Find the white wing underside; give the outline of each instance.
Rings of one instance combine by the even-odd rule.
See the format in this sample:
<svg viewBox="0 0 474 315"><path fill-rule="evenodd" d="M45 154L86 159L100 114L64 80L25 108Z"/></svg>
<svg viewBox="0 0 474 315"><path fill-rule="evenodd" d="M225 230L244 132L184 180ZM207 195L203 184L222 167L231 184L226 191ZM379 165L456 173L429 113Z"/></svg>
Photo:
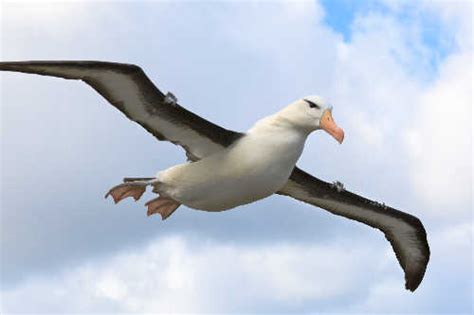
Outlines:
<svg viewBox="0 0 474 315"><path fill-rule="evenodd" d="M127 64L91 61L25 61L23 62L0 62L0 70L30 73L84 81L93 88L130 119L138 123L158 139L168 141L183 147L189 160L196 161L229 146L241 137L241 133L225 129L196 115L177 104L168 102L163 94L148 78L139 66ZM278 194L286 195L327 210L331 213L361 222L382 231L391 244L399 262L405 273L406 288L412 291L416 289L423 278L430 254L424 227L416 217L372 201L344 190L337 189L332 185L316 178L295 167L287 184Z"/></svg>
<svg viewBox="0 0 474 315"><path fill-rule="evenodd" d="M160 140L165 140L181 146L186 150L187 155L190 160L197 160L222 149L220 135L228 131L192 113L175 103L168 102L162 92L158 90L141 69L134 65L92 61L60 62L21 62L1 63L0 70L24 72L70 79L82 80L87 83L130 119L141 125ZM234 135L229 141L239 137L239 133L233 133Z"/></svg>

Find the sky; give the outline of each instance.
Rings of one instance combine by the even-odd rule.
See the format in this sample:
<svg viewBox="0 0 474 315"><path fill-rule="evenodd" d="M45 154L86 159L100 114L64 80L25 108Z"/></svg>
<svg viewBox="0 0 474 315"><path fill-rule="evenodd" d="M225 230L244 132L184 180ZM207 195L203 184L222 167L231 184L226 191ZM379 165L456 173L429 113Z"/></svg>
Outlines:
<svg viewBox="0 0 474 315"><path fill-rule="evenodd" d="M89 1L46 2L1 1L1 60L103 60L138 64L163 92L171 91L187 109L227 128L244 132L257 120L308 94L320 94L334 106L333 117L346 133L342 146L320 131L310 136L298 166L326 181L340 180L349 190L418 216L425 225L432 254L423 282L414 293L404 290L403 273L388 242L379 231L280 195L229 211L213 214L181 207L166 221L147 216L143 202L125 201L117 205L102 196L125 176L148 176L186 160L183 151L170 143L159 142L138 125L131 122L82 82L13 73L0 73L1 134L0 313L122 313L133 312L164 313L182 312L255 313L265 312L312 313L473 313L472 243L472 3L467 1L374 1L325 0L284 2L216 1L141 2ZM141 200L153 198L149 192Z"/></svg>

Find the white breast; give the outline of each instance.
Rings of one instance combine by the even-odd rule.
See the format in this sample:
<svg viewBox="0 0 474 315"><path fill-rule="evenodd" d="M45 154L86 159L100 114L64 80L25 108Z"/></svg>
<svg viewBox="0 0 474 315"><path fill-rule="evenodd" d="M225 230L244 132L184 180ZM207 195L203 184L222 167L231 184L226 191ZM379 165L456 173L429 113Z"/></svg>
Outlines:
<svg viewBox="0 0 474 315"><path fill-rule="evenodd" d="M241 139L233 146L228 149L193 163L177 165L158 174L158 178L161 183L160 190L174 199L192 208L210 211L221 211L264 198L278 191L287 181L303 149L305 137L290 131L283 133L281 131L276 134L269 132L250 133Z"/></svg>

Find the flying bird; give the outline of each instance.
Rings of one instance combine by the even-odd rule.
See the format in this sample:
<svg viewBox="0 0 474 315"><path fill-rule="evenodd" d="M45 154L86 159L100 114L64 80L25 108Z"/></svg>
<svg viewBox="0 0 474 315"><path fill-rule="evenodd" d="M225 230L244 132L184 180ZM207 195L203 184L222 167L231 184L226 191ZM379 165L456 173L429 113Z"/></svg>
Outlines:
<svg viewBox="0 0 474 315"><path fill-rule="evenodd" d="M414 216L347 191L340 182L328 183L317 178L296 167L296 163L302 153L306 139L313 131L324 130L341 144L345 134L332 118L332 109L320 96L308 96L295 101L276 113L257 121L253 127L244 133L229 130L202 118L179 105L172 93L164 94L153 84L140 67L130 64L94 61L22 61L17 62L0 62L0 70L29 73L84 81L131 120L139 124L159 140L172 142L185 150L189 162L171 167L154 176L143 178L124 178L123 182L109 190L105 197L111 196L116 203L130 196L138 201L149 185L158 197L146 203L148 216L157 213L165 220L182 204L194 209L209 211L223 211L276 194L285 195L321 208L333 213L362 223L382 231L390 243L405 274L405 288L413 292L423 279L430 254L426 232L420 220Z"/></svg>

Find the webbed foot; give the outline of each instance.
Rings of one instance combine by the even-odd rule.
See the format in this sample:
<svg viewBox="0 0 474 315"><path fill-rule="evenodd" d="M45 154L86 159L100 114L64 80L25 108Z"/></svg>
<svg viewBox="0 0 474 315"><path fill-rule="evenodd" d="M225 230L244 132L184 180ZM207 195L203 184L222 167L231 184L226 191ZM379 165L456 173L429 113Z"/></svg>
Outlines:
<svg viewBox="0 0 474 315"><path fill-rule="evenodd" d="M110 189L105 196L106 199L110 194L116 204L117 203L124 199L128 197L133 197L135 201L139 200L145 191L148 183L138 182L132 182L120 184Z"/></svg>
<svg viewBox="0 0 474 315"><path fill-rule="evenodd" d="M163 221L164 220L170 216L181 204L171 198L165 197L160 196L160 197L153 199L149 201L144 205L148 207L147 214L149 216L158 213L161 215Z"/></svg>

